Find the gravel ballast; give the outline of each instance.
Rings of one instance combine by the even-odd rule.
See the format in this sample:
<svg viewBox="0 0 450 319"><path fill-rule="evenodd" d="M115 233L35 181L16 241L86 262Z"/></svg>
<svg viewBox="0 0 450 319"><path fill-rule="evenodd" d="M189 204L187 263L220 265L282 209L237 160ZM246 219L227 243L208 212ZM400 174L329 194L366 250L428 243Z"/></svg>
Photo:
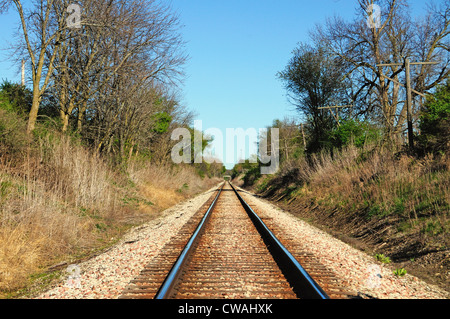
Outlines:
<svg viewBox="0 0 450 319"><path fill-rule="evenodd" d="M144 225L134 228L123 237L120 242L106 252L90 260L77 265L71 265L67 267L67 275L58 286L38 296L37 299L117 299L126 287L140 272L160 251L164 246L200 208L213 194L217 187L214 187L198 196L177 205L164 211L160 217Z"/></svg>
<svg viewBox="0 0 450 319"><path fill-rule="evenodd" d="M335 273L340 280L345 283L345 288L361 298L394 299L446 299L450 297L448 293L436 286L430 285L414 276L407 274L401 277L395 276L392 269L388 265L375 261L375 258L333 237L327 233L311 225L288 212L284 211L267 201L254 197L244 191L242 196L247 203L263 212L269 217L273 218L273 222L289 236L297 238L300 246L306 251L314 255L322 264Z"/></svg>
<svg viewBox="0 0 450 319"><path fill-rule="evenodd" d="M127 286L160 251L181 228L212 195L215 187L193 199L177 205L163 212L161 217L130 231L120 242L103 254L83 263L67 267L67 275L58 286L39 295L37 299L117 299ZM268 216L284 231L301 242L302 248L313 254L327 267L334 272L346 284L347 289L364 298L397 299L445 299L449 297L447 293L437 287L430 285L408 274L402 277L396 277L388 266L376 262L374 258L350 246L301 220L289 213L282 211L277 207L268 202L243 193L244 199L250 204L262 211Z"/></svg>

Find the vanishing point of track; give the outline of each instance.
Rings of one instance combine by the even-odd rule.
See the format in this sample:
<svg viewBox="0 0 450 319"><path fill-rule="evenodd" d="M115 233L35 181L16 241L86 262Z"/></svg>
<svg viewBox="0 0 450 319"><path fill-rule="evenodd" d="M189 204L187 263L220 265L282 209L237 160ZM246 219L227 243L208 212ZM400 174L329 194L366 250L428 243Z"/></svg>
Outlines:
<svg viewBox="0 0 450 319"><path fill-rule="evenodd" d="M283 232L272 225L272 232L266 223L270 224L269 218L264 222L245 201L236 189L229 183L224 183L178 233L129 285L120 298L126 299L286 299L308 298L313 299L345 298L350 297L341 287L332 273L314 260L313 256L300 251L294 242L283 238ZM273 233L278 233L279 239Z"/></svg>

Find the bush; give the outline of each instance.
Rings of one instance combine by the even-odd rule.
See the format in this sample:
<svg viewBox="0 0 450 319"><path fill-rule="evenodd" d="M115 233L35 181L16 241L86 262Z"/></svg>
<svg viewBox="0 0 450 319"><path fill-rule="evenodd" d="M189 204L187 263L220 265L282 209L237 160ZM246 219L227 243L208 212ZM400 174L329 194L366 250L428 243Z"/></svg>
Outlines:
<svg viewBox="0 0 450 319"><path fill-rule="evenodd" d="M426 153L430 152L435 153L445 153L449 150L450 132L450 79L446 85L439 87L434 95L428 97L428 98L421 113L419 126L421 131L419 138L418 136L420 150Z"/></svg>
<svg viewBox="0 0 450 319"><path fill-rule="evenodd" d="M261 173L261 169L259 165L257 164L251 164L248 169L244 177L244 186L250 186L254 185L257 180L262 176Z"/></svg>
<svg viewBox="0 0 450 319"><path fill-rule="evenodd" d="M5 80L0 85L0 107L9 111L13 111L21 115L28 114L31 108L32 100L32 92L24 86L17 84L12 83Z"/></svg>
<svg viewBox="0 0 450 319"><path fill-rule="evenodd" d="M356 120L346 120L341 123L340 126L335 129L329 133L327 143L329 148L341 148L346 146L352 143L359 148L362 148L366 143L371 142L377 140L380 136L380 132L375 128L364 122L360 122Z"/></svg>
<svg viewBox="0 0 450 319"><path fill-rule="evenodd" d="M152 131L158 134L162 134L167 132L172 121L172 117L167 113L165 112L161 112L163 113L158 113L153 116L153 120L155 121L154 127Z"/></svg>

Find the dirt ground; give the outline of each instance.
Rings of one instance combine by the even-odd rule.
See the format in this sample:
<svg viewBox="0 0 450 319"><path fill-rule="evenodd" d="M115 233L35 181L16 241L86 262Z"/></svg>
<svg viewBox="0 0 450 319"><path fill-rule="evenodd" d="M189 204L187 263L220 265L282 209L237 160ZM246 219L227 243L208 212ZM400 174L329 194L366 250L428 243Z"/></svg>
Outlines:
<svg viewBox="0 0 450 319"><path fill-rule="evenodd" d="M414 234L407 236L400 236L395 232L389 232L389 227L386 222L379 226L366 223L351 222L338 218L333 218L333 214L316 214L302 205L288 204L277 202L272 202L277 206L292 213L319 228L329 233L335 237L361 250L374 256L378 253L382 253L386 256L389 256L392 262L390 264L393 269L404 268L411 274L431 284L438 286L446 291L450 292L450 249L440 250L432 248L425 244L418 234ZM323 215L327 216L322 218L316 218Z"/></svg>

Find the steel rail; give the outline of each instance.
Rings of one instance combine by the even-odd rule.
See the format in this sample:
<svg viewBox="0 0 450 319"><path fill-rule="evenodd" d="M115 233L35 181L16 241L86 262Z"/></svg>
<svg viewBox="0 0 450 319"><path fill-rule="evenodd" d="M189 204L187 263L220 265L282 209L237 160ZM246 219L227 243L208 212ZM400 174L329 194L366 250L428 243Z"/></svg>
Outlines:
<svg viewBox="0 0 450 319"><path fill-rule="evenodd" d="M186 263L190 254L195 248L196 244L202 233L207 222L210 217L211 213L215 206L225 184L223 183L217 194L215 198L191 237L169 273L155 296L154 299L168 299L172 294L176 283L178 279L182 272L183 267Z"/></svg>
<svg viewBox="0 0 450 319"><path fill-rule="evenodd" d="M306 299L330 299L329 297L293 256L282 244L268 228L261 219L245 201L232 184L228 182L237 196L269 250L294 292L299 298ZM225 182L220 188L215 198L202 219L185 247L159 289L154 299L167 299L173 296L176 284L183 271L183 268L188 261L190 254L194 251L215 206L225 184Z"/></svg>
<svg viewBox="0 0 450 319"><path fill-rule="evenodd" d="M238 197L241 203L266 244L273 257L282 271L292 288L299 298L306 299L330 299L329 297L311 276L306 271L294 257L268 228L262 220L244 200L233 185L229 183Z"/></svg>

